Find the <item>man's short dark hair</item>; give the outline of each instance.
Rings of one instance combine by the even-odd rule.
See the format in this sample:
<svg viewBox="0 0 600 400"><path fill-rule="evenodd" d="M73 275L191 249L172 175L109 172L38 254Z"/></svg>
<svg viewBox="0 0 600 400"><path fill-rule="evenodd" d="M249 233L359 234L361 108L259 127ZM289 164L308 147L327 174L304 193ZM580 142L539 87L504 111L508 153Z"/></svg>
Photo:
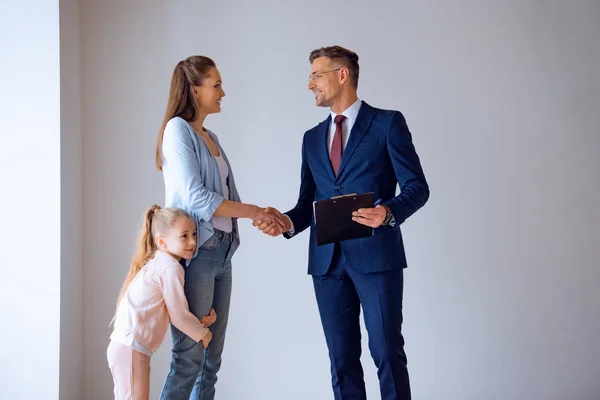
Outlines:
<svg viewBox="0 0 600 400"><path fill-rule="evenodd" d="M359 77L359 66L358 62L359 58L357 54L340 46L331 46L327 47L324 47L314 50L310 53L309 60L311 64L316 58L325 57L332 59L348 69L350 73L350 80L354 87L357 89Z"/></svg>

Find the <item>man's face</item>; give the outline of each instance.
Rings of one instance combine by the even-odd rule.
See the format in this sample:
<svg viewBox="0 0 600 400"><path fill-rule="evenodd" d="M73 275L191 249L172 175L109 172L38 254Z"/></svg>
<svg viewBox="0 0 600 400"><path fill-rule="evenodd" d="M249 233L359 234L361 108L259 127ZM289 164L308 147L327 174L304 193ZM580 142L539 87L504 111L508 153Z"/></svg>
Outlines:
<svg viewBox="0 0 600 400"><path fill-rule="evenodd" d="M314 92L317 107L331 107L340 95L342 86L339 72L341 67L332 62L332 60L326 57L319 57L314 60L311 66L311 73L308 85L308 89Z"/></svg>

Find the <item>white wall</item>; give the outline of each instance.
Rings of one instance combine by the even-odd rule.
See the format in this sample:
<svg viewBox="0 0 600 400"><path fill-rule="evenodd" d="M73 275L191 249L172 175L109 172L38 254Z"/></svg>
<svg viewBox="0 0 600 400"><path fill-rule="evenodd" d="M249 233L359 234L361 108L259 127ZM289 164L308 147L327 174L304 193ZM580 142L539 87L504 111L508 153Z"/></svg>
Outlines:
<svg viewBox="0 0 600 400"><path fill-rule="evenodd" d="M600 56L598 49L600 2L523 1L371 2L311 1L294 4L267 0L200 3L188 1L145 2L143 8L131 2L82 2L82 91L84 222L84 389L87 399L109 399L112 385L105 359L109 323L144 208L163 199L162 177L153 168L154 142L165 106L170 74L176 62L192 53L212 56L220 67L226 93L222 114L208 118L207 125L218 133L232 163L243 200L287 209L295 203L299 181L300 142L303 132L325 117L328 111L316 108L306 85L310 49L338 43L356 51L361 58L360 97L376 106L404 111L433 193L429 203L403 226L410 268L406 271L405 332L414 397L422 399L594 399L600 397L599 374L600 300L597 240L600 234L599 126ZM307 234L292 241L262 237L245 221L241 223L242 246L234 259L235 276L230 326L218 389L219 399L331 399L328 358L310 280L306 274ZM152 399L157 397L168 369L170 337L152 361ZM365 346L364 362L369 398L379 398L376 373Z"/></svg>
<svg viewBox="0 0 600 400"><path fill-rule="evenodd" d="M61 132L61 255L60 364L60 400L83 399L83 357L82 353L83 333L83 296L82 235L83 231L82 208L83 204L82 177L82 151L80 73L80 42L79 9L78 0L60 0L60 26Z"/></svg>
<svg viewBox="0 0 600 400"><path fill-rule="evenodd" d="M0 312L2 319L0 334L0 399L57 399L59 383L60 275L61 204L60 179L60 122L59 17L58 2L29 0L16 2L1 2L0 7L0 136L1 147L0 176L1 194L0 251L2 255L0 287Z"/></svg>

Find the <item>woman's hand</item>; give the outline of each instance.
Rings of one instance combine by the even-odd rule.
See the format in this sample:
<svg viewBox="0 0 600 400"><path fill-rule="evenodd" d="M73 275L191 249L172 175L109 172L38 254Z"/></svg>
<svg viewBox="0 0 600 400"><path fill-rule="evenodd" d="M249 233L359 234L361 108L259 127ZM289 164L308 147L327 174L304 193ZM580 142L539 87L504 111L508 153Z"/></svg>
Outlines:
<svg viewBox="0 0 600 400"><path fill-rule="evenodd" d="M257 227L264 233L273 237L278 236L284 232L288 231L292 228L290 222L286 216L281 213L276 209L271 207L268 207L262 211L264 211L264 216L254 219L253 226Z"/></svg>

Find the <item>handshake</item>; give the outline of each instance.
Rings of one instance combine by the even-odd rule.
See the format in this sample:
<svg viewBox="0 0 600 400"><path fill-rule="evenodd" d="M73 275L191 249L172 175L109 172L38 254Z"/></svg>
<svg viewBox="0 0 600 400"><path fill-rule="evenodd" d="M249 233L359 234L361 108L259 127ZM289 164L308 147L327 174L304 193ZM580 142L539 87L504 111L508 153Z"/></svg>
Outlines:
<svg viewBox="0 0 600 400"><path fill-rule="evenodd" d="M276 209L271 207L265 208L258 208L253 219L253 226L257 227L261 231L266 234L273 237L279 236L284 232L290 231L292 228L291 220L285 215L280 212Z"/></svg>
<svg viewBox="0 0 600 400"><path fill-rule="evenodd" d="M263 208L252 206L256 208L252 214L253 225L266 234L274 237L289 231L293 228L291 220L285 215L280 212L276 209L271 207ZM386 220L391 213L388 207L379 204L371 208L362 208L357 210L352 213L352 220L360 224L373 228L377 228L388 223Z"/></svg>

